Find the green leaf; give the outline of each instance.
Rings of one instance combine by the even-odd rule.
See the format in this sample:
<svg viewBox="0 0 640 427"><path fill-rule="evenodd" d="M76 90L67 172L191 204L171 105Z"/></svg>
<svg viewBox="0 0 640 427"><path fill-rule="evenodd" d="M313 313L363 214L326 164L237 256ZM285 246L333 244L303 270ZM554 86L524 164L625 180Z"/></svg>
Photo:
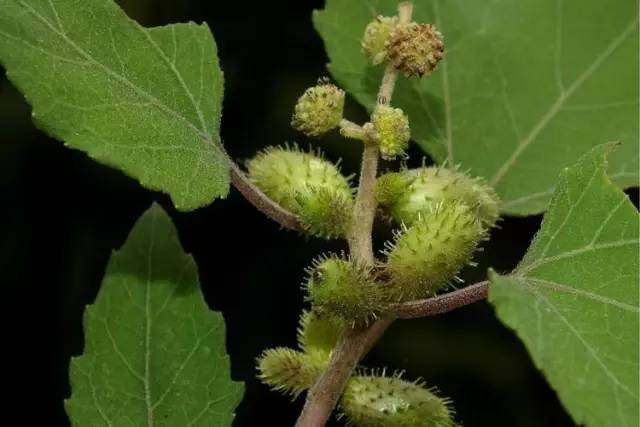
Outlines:
<svg viewBox="0 0 640 427"><path fill-rule="evenodd" d="M638 213L625 194L612 184L606 175L606 155L612 145L604 145L595 148L572 167L563 171L541 229L520 265L507 277L492 272L489 298L501 320L516 331L527 347L537 367L542 370L577 423L592 426L638 427L638 362L639 266Z"/></svg>
<svg viewBox="0 0 640 427"><path fill-rule="evenodd" d="M422 80L399 78L393 102L409 115L414 140L440 163L458 164L489 180L503 200L502 211L508 214L526 215L544 211L552 194L557 174L591 148L606 141L620 141L624 145L609 158L611 178L622 187L638 185L638 3L634 1L559 0L425 0L414 2L414 19L418 22L434 22L444 35L446 56L431 77ZM368 1L328 0L325 10L314 14L314 22L325 42L330 60L329 68L334 77L365 106L372 108L383 69L369 65L360 50L360 42L365 26L377 13L388 16L396 14L397 1L393 0Z"/></svg>
<svg viewBox="0 0 640 427"><path fill-rule="evenodd" d="M223 316L208 309L199 288L196 265L191 257L183 252L170 218L155 204L138 221L122 249L114 253L109 263L101 289L95 303L87 307L84 320L86 339L84 355L72 359L70 371L72 395L66 402L66 408L74 426L132 426L223 426L231 424L236 406L242 397L243 385L229 378L229 360L225 350L225 330Z"/></svg>
<svg viewBox="0 0 640 427"><path fill-rule="evenodd" d="M229 186L228 167L220 145L219 128L223 90L223 77L218 63L216 46L207 25L181 24L145 29L131 19L111 0L0 0L0 61L7 70L7 75L33 106L33 117L39 127L53 137L103 163L118 168L138 180L147 188L167 192L178 209L189 210L208 204L215 198L227 195Z"/></svg>

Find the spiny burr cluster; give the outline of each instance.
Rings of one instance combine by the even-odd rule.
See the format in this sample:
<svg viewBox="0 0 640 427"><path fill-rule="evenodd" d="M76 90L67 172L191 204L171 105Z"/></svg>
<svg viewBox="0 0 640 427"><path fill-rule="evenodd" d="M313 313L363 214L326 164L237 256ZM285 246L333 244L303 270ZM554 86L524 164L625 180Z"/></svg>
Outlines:
<svg viewBox="0 0 640 427"><path fill-rule="evenodd" d="M433 24L412 22L402 23L395 17L387 17L379 16L367 25L362 42L362 50L374 65L388 63L408 77L421 77L430 75L444 56L444 44L442 35Z"/></svg>
<svg viewBox="0 0 640 427"><path fill-rule="evenodd" d="M385 173L377 178L375 189L378 215L397 227L392 240L386 243L374 265L364 265L343 253L323 255L312 262L302 286L312 310L303 312L298 331L298 349L280 347L265 351L258 359L259 378L272 388L296 397L311 387L326 367L345 327L363 328L382 315L388 315L394 305L435 295L457 280L461 269L472 262L473 255L499 217L499 202L494 190L484 181L454 168L424 167ZM273 200L296 215L302 225L302 232L316 237L349 239L355 228L356 204L350 180L318 151L302 151L295 145L266 149L247 162L248 175L251 181ZM449 399L442 398L419 382L409 382L396 375L390 376L361 369L348 381L340 402L341 413L352 425L380 427L447 427L455 425ZM377 152L385 160L404 158L411 136L408 115L385 100L376 105L367 123L359 125L343 118L345 92L324 78L301 94L294 109L292 126L307 136L316 137L339 127L341 135L378 148ZM405 22L397 17L378 16L365 29L361 47L373 65L387 64L387 74L399 72L408 77L430 76L445 53L442 36L432 24Z"/></svg>

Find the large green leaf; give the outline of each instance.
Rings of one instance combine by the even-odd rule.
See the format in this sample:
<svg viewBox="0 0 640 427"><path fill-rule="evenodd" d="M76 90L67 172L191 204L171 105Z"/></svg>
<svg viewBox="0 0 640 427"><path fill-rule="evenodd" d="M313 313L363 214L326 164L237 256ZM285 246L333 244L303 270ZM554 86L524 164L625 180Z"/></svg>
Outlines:
<svg viewBox="0 0 640 427"><path fill-rule="evenodd" d="M65 403L73 425L82 427L113 426L223 426L231 424L235 408L242 396L243 386L229 378L229 360L225 350L225 328L222 316L208 309L199 288L196 266L192 258L183 252L170 218L155 204L138 221L124 246L112 256L99 294L94 304L87 307L84 320L86 339L84 354L72 360L70 372L73 396Z"/></svg>
<svg viewBox="0 0 640 427"><path fill-rule="evenodd" d="M557 174L593 146L608 141L620 141L624 145L610 157L610 172L613 180L624 187L638 184L638 2L629 0L602 1L596 0L426 0L414 2L414 19L419 22L435 22L445 36L446 56L432 77L420 80L400 78L393 102L408 113L414 139L437 161L458 164L490 180L503 200L502 211L508 214L532 214L544 211L552 194ZM360 49L360 40L366 25L376 14L391 15L396 13L397 1L327 0L326 9L314 15L314 22L325 42L330 60L329 68L334 77L369 109L374 102L383 68L369 66Z"/></svg>
<svg viewBox="0 0 640 427"><path fill-rule="evenodd" d="M625 194L613 185L606 175L606 153L611 146L605 145L594 149L574 166L563 171L541 229L520 265L508 277L491 273L490 301L495 307L499 318L516 331L527 347L535 363L545 374L566 407L577 422L593 426L638 427L638 364L639 268L638 213Z"/></svg>
<svg viewBox="0 0 640 427"><path fill-rule="evenodd" d="M228 168L220 146L219 129L223 83L215 44L207 25L181 24L145 29L132 20L111 0L0 0L0 62L6 67L8 76L33 106L33 116L38 126L52 136L65 142L68 146L85 151L94 159L120 169L139 180L145 187L169 193L176 207L183 210L194 209L228 193Z"/></svg>

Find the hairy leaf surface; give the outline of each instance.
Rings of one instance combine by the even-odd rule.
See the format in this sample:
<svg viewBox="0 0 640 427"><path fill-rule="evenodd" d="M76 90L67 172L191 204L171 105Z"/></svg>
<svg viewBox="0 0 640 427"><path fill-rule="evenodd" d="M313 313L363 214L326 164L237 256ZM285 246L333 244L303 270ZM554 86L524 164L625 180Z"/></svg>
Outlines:
<svg viewBox="0 0 640 427"><path fill-rule="evenodd" d="M228 166L220 146L219 127L223 89L223 77L218 63L216 45L206 24L178 24L146 29L131 19L111 0L0 0L0 62L7 70L7 75L32 105L34 120L41 129L73 148L82 150L96 160L119 169L140 181L145 187L169 193L177 209L191 210L209 203L215 198L226 195L229 187Z"/></svg>
<svg viewBox="0 0 640 427"><path fill-rule="evenodd" d="M222 316L208 308L200 291L195 262L182 249L170 218L155 204L138 221L124 246L111 257L97 300L85 310L85 342L84 354L72 359L70 371L72 394L65 404L73 425L81 427L112 426L231 426L235 408L242 396L244 386L230 379L229 360L225 350L225 326Z"/></svg>
<svg viewBox="0 0 640 427"><path fill-rule="evenodd" d="M608 426L633 427L638 425L638 383L639 249L638 239L639 215L627 196L612 184L605 173L607 168L605 156L611 145L604 145L595 148L575 165L561 173L558 185L542 227L521 263L514 272L504 277L492 272L489 298L501 320L516 331L527 347L535 363L544 373L577 423L592 426Z"/></svg>

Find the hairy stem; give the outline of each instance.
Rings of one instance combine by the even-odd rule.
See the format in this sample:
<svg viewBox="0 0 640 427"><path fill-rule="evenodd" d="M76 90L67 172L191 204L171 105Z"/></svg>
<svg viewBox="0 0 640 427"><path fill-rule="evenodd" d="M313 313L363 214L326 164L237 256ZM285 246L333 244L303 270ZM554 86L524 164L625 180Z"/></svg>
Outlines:
<svg viewBox="0 0 640 427"><path fill-rule="evenodd" d="M357 124L346 119L341 119L339 126L340 128L340 133L343 137L348 138L363 140L366 138L365 133L363 127Z"/></svg>
<svg viewBox="0 0 640 427"><path fill-rule="evenodd" d="M366 266L372 267L374 263L374 256L372 242L372 230L376 206L375 196L374 198L379 152L378 146L374 143L365 140L362 158L361 170L358 190L354 207L354 211L352 223L348 237L349 248L352 259L356 262Z"/></svg>
<svg viewBox="0 0 640 427"><path fill-rule="evenodd" d="M321 427L325 425L340 397L353 371L362 357L374 344L384 331L394 321L394 316L388 316L377 321L368 327L362 328L353 328L347 327L333 352L327 368L308 392L304 407L296 423L296 427ZM373 267L375 261L372 242L372 230L376 207L374 194L379 153L378 145L370 138L372 125L364 124L364 146L358 192L356 196L353 219L348 238L350 253L353 260L365 266ZM378 94L377 100L378 106L390 103L398 73L393 66L387 66ZM411 2L401 2L398 7L400 23L411 22L412 6Z"/></svg>
<svg viewBox="0 0 640 427"><path fill-rule="evenodd" d="M393 311L397 317L402 319L417 318L435 315L445 313L484 299L488 296L489 281L482 281L455 291L427 299L398 304L393 307Z"/></svg>
<svg viewBox="0 0 640 427"><path fill-rule="evenodd" d="M259 211L278 223L284 228L292 230L300 230L301 226L298 217L278 204L270 198L251 182L240 168L230 157L223 149L223 151L230 169L230 176L232 185Z"/></svg>

